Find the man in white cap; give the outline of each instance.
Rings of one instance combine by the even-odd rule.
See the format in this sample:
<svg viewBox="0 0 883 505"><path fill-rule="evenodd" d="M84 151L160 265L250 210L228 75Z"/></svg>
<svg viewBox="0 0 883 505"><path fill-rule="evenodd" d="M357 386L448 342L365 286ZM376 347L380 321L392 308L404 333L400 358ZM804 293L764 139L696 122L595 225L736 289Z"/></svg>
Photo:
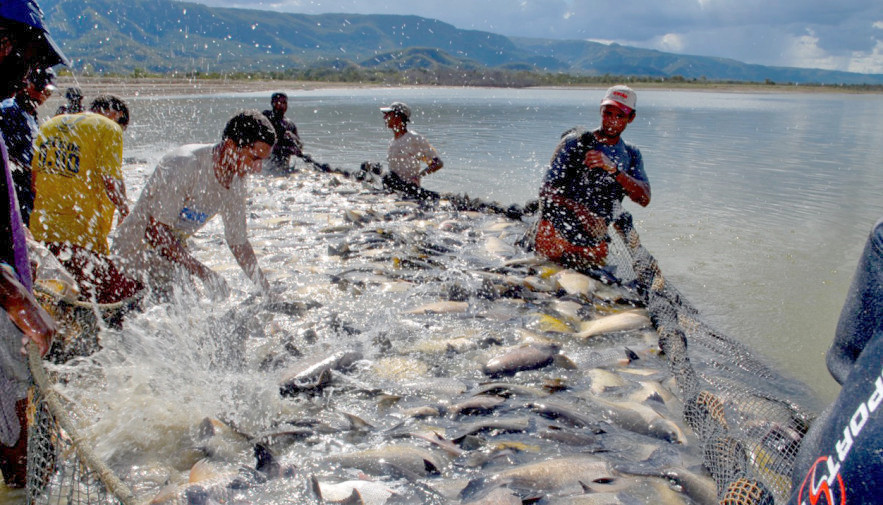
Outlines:
<svg viewBox="0 0 883 505"><path fill-rule="evenodd" d="M407 125L410 120L411 110L407 105L401 102L393 102L388 106L380 108L384 115L384 119L388 128L392 130L394 137L390 142L388 150L388 160L390 172L396 175L405 182L418 186L421 182L421 177L437 171L443 167L443 163L434 147L421 135L413 131L408 130ZM427 165L425 169L421 167L423 163Z"/></svg>
<svg viewBox="0 0 883 505"><path fill-rule="evenodd" d="M636 93L628 86L618 85L609 88L600 105L601 125L593 131L571 131L566 134L556 149L540 190L541 216L537 226L534 244L537 253L551 260L574 268L592 270L605 265L609 239L607 228L619 212L620 205L625 196L644 207L650 203L650 184L644 171L641 153L637 148L623 141L620 136L636 116Z"/></svg>

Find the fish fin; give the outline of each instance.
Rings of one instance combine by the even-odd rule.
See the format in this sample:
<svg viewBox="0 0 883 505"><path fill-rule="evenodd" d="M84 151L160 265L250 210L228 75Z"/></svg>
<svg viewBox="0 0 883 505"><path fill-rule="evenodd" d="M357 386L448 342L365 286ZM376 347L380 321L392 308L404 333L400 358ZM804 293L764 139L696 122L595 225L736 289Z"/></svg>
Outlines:
<svg viewBox="0 0 883 505"><path fill-rule="evenodd" d="M582 489L585 494L592 493L594 492L591 487L587 485L581 481L578 481Z"/></svg>
<svg viewBox="0 0 883 505"><path fill-rule="evenodd" d="M254 455L256 459L255 469L268 477L277 477L280 473L280 466L274 453L263 443L258 443L254 445Z"/></svg>
<svg viewBox="0 0 883 505"><path fill-rule="evenodd" d="M351 430L360 431L366 431L371 430L376 427L359 417L355 415L343 412L343 414L349 423Z"/></svg>
<svg viewBox="0 0 883 505"><path fill-rule="evenodd" d="M321 503L325 503L322 496L320 483L315 475L310 475L310 488L312 492L319 501Z"/></svg>
<svg viewBox="0 0 883 505"><path fill-rule="evenodd" d="M624 347L625 353L630 362L639 360L640 358L637 353L626 347Z"/></svg>
<svg viewBox="0 0 883 505"><path fill-rule="evenodd" d="M363 499L358 489L353 489L351 495L342 501L336 502L342 505L364 505Z"/></svg>
<svg viewBox="0 0 883 505"><path fill-rule="evenodd" d="M562 354L556 354L553 360L554 364L559 367L564 369L571 370L577 369L578 367L571 359L566 356Z"/></svg>
<svg viewBox="0 0 883 505"><path fill-rule="evenodd" d="M654 392L648 396L644 401L645 402L651 401L656 402L657 402L664 405L665 403L664 399L661 396L658 392Z"/></svg>

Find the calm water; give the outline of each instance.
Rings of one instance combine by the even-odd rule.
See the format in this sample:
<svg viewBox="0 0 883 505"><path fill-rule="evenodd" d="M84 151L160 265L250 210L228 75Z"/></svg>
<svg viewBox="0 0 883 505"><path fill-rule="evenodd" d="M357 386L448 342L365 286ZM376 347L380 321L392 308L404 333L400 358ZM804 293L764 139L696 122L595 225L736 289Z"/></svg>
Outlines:
<svg viewBox="0 0 883 505"><path fill-rule="evenodd" d="M659 260L665 274L723 331L742 340L812 386L823 399L832 399L838 390L823 363L857 259L871 225L883 214L883 174L879 167L883 154L883 96L836 94L752 94L673 91L640 91L638 116L624 136L642 149L654 197L648 209L626 204L636 219L644 243ZM562 131L574 125L596 126L601 90L528 90L407 88L290 91L289 115L297 122L306 150L318 161L353 170L363 161L384 161L389 136L377 107L394 100L406 101L415 110L411 128L426 135L442 154L446 168L423 182L430 189L459 192L507 203L522 203L535 197L540 179ZM126 157L152 163L167 149L183 141L213 141L234 108L267 108L267 94L133 99L133 124L126 136Z"/></svg>

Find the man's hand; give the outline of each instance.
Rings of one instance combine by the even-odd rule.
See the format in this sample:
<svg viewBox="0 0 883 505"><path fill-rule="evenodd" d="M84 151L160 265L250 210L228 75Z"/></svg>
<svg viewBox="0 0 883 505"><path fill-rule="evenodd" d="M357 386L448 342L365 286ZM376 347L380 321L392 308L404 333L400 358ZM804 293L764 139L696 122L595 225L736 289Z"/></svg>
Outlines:
<svg viewBox="0 0 883 505"><path fill-rule="evenodd" d="M599 168L611 174L615 174L618 168L602 151L592 150L587 152L584 163L588 168Z"/></svg>
<svg viewBox="0 0 883 505"><path fill-rule="evenodd" d="M53 336L57 331L57 324L33 296L19 281L10 267L4 266L0 271L0 301L9 318L24 334L22 341L23 346L30 340L38 346L41 355L45 355L48 351ZM27 351L22 347L23 354Z"/></svg>

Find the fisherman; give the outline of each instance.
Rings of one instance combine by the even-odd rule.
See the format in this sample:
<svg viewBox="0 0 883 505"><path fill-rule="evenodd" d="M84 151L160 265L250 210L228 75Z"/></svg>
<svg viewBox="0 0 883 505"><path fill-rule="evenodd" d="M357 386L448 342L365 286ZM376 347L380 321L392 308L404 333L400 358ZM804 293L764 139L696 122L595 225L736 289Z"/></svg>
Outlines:
<svg viewBox="0 0 883 505"><path fill-rule="evenodd" d="M120 227L114 242L115 253L130 274L142 277L154 285L167 288L176 266L199 278L213 294L226 297L228 293L227 284L221 276L195 258L186 247L186 239L206 224L209 219L220 213L223 219L226 242L243 271L267 293L270 286L259 266L253 249L247 237L246 218L246 175L260 172L263 160L268 157L275 142L275 132L269 120L258 111L242 111L229 120L219 143L185 145L166 154L161 160L143 190L131 214Z"/></svg>
<svg viewBox="0 0 883 505"><path fill-rule="evenodd" d="M84 111L84 108L82 104L83 95L82 90L78 87L68 87L65 92L65 97L69 103L60 105L57 109L55 115L66 114L76 114Z"/></svg>
<svg viewBox="0 0 883 505"><path fill-rule="evenodd" d="M23 353L22 343L30 341L45 355L58 326L33 297L31 271L27 254L26 235L17 203L4 142L0 141L0 163L3 172L0 178L0 190L6 200L0 207L0 225L4 239L0 248L0 300L3 312L0 316L0 471L7 487L25 487L27 472L27 413L29 409L27 391L30 384L30 375ZM24 77L33 69L47 67L68 62L46 30L41 9L34 0L3 0L0 4L0 98L11 97L23 84Z"/></svg>
<svg viewBox="0 0 883 505"><path fill-rule="evenodd" d="M879 503L883 477L883 459L881 455L883 436L883 295L883 218L872 229L860 259L842 310L833 342L826 356L829 373L843 387L835 402L817 418L803 440L794 466L791 504Z"/></svg>
<svg viewBox="0 0 883 505"><path fill-rule="evenodd" d="M621 135L636 116L636 92L627 86L618 85L609 88L600 105L601 124L596 130L585 132L573 130L566 134L556 149L540 190L540 217L535 231L534 248L538 254L566 266L580 269L593 270L605 266L608 251L608 226L614 221L625 195L643 207L650 203L650 184L644 171L641 153L637 148L623 141Z"/></svg>
<svg viewBox="0 0 883 505"><path fill-rule="evenodd" d="M113 303L132 297L143 287L140 282L126 277L110 260L108 240L115 211L119 214L119 223L127 217L129 208L122 172L123 132L129 122L129 111L126 103L114 95L104 95L95 98L90 105L90 112L53 117L41 127L35 141L35 154L32 167L36 195L31 230L35 239L43 242L77 281L81 294L100 303Z"/></svg>
<svg viewBox="0 0 883 505"><path fill-rule="evenodd" d="M396 176L403 182L418 187L421 183L421 177L436 172L444 166L437 151L423 136L416 132L407 130L411 115L411 109L403 102L394 102L389 105L381 108L386 125L393 133L393 139L389 142L388 159L390 173ZM422 164L427 164L426 168L422 170Z"/></svg>
<svg viewBox="0 0 883 505"><path fill-rule="evenodd" d="M274 128L277 141L273 147L269 160L266 164L269 172L279 174L291 173L293 167L290 160L291 156L302 156L302 143L298 135L297 128L294 122L285 117L288 107L288 96L282 92L276 92L271 95L271 109L262 111Z"/></svg>
<svg viewBox="0 0 883 505"><path fill-rule="evenodd" d="M13 164L13 178L23 222L28 227L34 200L34 191L32 186L31 163L33 152L33 141L39 128L37 110L51 95L56 88L54 84L55 73L52 67L35 69L27 77L25 87L14 96L0 102L0 130L3 134L10 160Z"/></svg>

